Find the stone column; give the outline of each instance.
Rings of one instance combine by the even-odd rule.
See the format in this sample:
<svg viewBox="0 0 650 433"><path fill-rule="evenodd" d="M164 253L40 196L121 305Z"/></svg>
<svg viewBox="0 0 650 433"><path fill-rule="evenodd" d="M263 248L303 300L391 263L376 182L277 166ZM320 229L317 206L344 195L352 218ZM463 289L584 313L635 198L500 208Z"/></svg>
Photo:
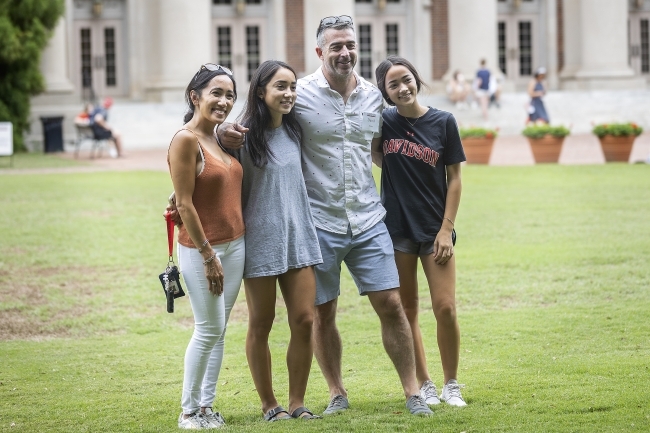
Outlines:
<svg viewBox="0 0 650 433"><path fill-rule="evenodd" d="M550 89L554 90L558 88L558 37L557 4L557 0L546 0L544 6L544 14L541 16L544 16L546 21L546 56L547 82Z"/></svg>
<svg viewBox="0 0 650 433"><path fill-rule="evenodd" d="M576 89L610 89L641 88L645 86L644 80L635 76L634 72L627 63L628 43L627 38L628 0L565 0L565 23L571 23L569 13L575 16L578 7L580 31L577 36L574 32L573 37L578 36L578 41L569 41L569 34L565 39L566 43L567 64L562 74L567 80L563 84L563 88ZM579 47L579 55L568 50L574 50Z"/></svg>
<svg viewBox="0 0 650 433"><path fill-rule="evenodd" d="M473 77L479 66L480 59L486 59L488 68L495 72L498 68L497 61L497 0L448 0L449 32L449 69L445 78L449 76L458 69L468 78ZM436 28L431 30L435 32Z"/></svg>
<svg viewBox="0 0 650 433"><path fill-rule="evenodd" d="M581 0L581 22L582 66L575 75L580 78L627 77L633 75L632 69L628 66L627 57L627 0Z"/></svg>
<svg viewBox="0 0 650 433"><path fill-rule="evenodd" d="M151 23L155 36L149 39L149 43L158 45L153 51L160 53L158 59L153 59L149 56L152 63L157 64L157 71L147 68L151 74L153 82L148 87L148 99L157 100L163 102L173 102L182 100L184 90L192 77L202 64L211 61L212 40L211 25L211 0L160 0L151 5L156 7L158 13L150 15L157 18L157 23Z"/></svg>
<svg viewBox="0 0 650 433"><path fill-rule="evenodd" d="M311 74L321 65L321 61L317 56L315 51L316 45L316 32L321 19L328 16L349 15L354 19L354 8L355 4L354 0L304 0L304 17L305 41L304 45L305 49L305 57L306 73Z"/></svg>
<svg viewBox="0 0 650 433"><path fill-rule="evenodd" d="M70 79L68 67L67 32L66 20L63 16L56 27L49 42L47 47L43 52L41 57L40 68L45 80L47 94L73 93L74 87Z"/></svg>

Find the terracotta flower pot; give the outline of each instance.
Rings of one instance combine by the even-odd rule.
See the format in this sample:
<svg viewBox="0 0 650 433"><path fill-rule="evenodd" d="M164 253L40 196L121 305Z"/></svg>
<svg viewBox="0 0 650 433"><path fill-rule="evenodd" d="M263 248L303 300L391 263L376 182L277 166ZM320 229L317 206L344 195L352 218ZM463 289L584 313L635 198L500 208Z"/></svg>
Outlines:
<svg viewBox="0 0 650 433"><path fill-rule="evenodd" d="M463 148L467 159L467 163L474 164L488 164L492 150L495 138L477 137L467 137L462 140Z"/></svg>
<svg viewBox="0 0 650 433"><path fill-rule="evenodd" d="M606 135L599 138L606 162L628 162L630 157L631 151L636 137L635 135L621 136Z"/></svg>
<svg viewBox="0 0 650 433"><path fill-rule="evenodd" d="M556 137L551 135L547 135L541 138L535 138L527 137L536 163L558 163L564 139L564 137Z"/></svg>

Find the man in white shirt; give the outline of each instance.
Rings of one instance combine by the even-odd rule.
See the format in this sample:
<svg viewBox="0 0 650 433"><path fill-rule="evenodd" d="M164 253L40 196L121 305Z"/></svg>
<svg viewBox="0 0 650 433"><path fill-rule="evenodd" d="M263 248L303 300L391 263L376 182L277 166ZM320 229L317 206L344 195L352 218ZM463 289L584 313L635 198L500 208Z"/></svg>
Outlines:
<svg viewBox="0 0 650 433"><path fill-rule="evenodd" d="M367 296L380 319L384 346L398 373L407 399L407 407L412 414L427 415L433 414L421 396L416 378L413 342L409 324L401 304L398 278L392 242L383 221L385 211L380 201L372 175L371 149L378 146L381 135L382 94L378 89L354 72L357 56L357 44L352 18L345 16L323 18L318 28L316 52L323 64L315 73L299 80L295 110L303 131L302 148L303 172L324 263L315 267L317 281L316 312L314 323L314 352L330 391L330 402L323 414L330 414L345 410L349 405L341 373L342 342L336 323L337 299L340 294L340 264L345 262L361 294ZM245 128L220 127L219 138L227 148L241 145Z"/></svg>

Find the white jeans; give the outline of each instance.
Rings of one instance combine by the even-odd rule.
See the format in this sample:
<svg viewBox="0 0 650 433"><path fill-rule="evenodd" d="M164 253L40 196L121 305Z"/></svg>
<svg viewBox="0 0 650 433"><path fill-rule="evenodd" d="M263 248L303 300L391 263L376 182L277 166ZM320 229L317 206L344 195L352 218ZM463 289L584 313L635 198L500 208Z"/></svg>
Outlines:
<svg viewBox="0 0 650 433"><path fill-rule="evenodd" d="M214 296L209 292L207 279L204 271L203 258L196 248L190 248L178 245L179 263L189 297L195 320L194 332L185 353L183 388L181 402L183 413L190 414L202 407L212 407L216 394L216 386L223 358L225 332L228 319L239 292L244 268L245 252L244 235L234 241L213 246L214 250L221 262L224 274L224 293L220 296Z"/></svg>

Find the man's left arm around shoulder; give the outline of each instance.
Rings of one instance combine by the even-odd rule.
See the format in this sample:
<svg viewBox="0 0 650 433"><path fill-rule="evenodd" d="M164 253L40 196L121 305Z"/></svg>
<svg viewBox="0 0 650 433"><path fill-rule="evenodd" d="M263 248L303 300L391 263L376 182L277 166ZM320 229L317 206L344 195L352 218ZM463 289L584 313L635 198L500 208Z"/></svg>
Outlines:
<svg viewBox="0 0 650 433"><path fill-rule="evenodd" d="M383 151L382 146L381 137L374 137L371 143L371 150L372 162L380 168L382 168L383 155Z"/></svg>

